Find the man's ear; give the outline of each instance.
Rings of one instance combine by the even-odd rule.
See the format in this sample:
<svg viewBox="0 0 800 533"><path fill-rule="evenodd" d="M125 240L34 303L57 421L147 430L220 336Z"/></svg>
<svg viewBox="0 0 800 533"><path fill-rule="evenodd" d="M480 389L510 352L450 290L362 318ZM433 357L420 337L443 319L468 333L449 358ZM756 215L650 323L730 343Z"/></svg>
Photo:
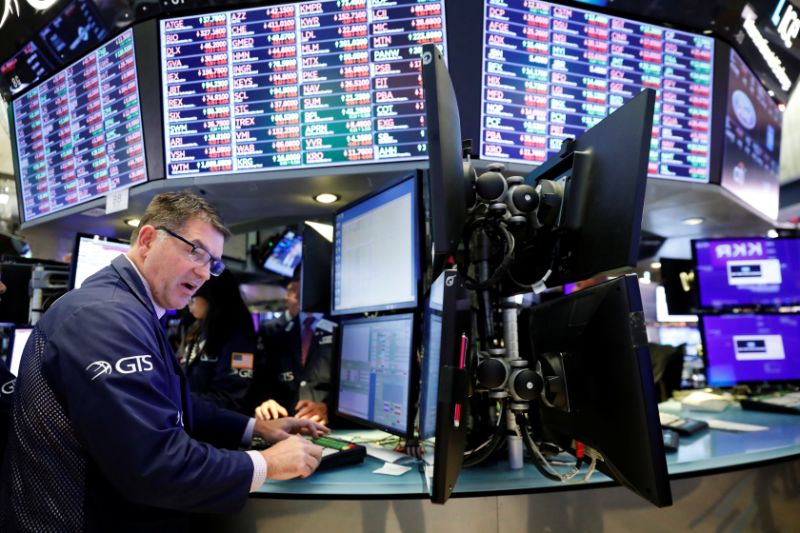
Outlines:
<svg viewBox="0 0 800 533"><path fill-rule="evenodd" d="M149 252L158 236L158 232L154 226L148 224L140 228L137 237L135 245L145 253Z"/></svg>

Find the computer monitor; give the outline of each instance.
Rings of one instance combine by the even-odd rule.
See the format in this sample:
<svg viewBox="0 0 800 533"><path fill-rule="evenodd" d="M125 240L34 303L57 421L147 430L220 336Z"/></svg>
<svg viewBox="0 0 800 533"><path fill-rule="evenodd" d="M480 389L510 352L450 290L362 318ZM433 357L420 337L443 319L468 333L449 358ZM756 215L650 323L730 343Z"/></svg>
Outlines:
<svg viewBox="0 0 800 533"><path fill-rule="evenodd" d="M289 278L294 276L295 270L302 260L303 242L303 235L293 230L286 230L280 239L275 245L266 259L263 264L263 268L270 271Z"/></svg>
<svg viewBox="0 0 800 533"><path fill-rule="evenodd" d="M598 451L604 459L596 464L599 470L659 507L671 505L671 496L644 318L637 278L631 274L593 286L533 308L530 312L529 333L536 359L541 363L547 385L544 392L548 402L539 401L534 404L532 418L540 417L540 437L576 454L577 441Z"/></svg>
<svg viewBox="0 0 800 533"><path fill-rule="evenodd" d="M306 225L303 232L303 248L302 255L304 259L301 274L300 292L301 308L304 312L310 312L329 313L331 306L331 267L333 248L332 241L310 225Z"/></svg>
<svg viewBox="0 0 800 533"><path fill-rule="evenodd" d="M701 331L703 342L707 382L708 386L723 387L744 383L763 383L782 384L800 381L800 313L785 314L754 314L702 315L701 320Z"/></svg>
<svg viewBox="0 0 800 533"><path fill-rule="evenodd" d="M469 164L463 163L460 119L455 91L440 49L435 44L423 45L423 58L422 75L425 92L425 109L429 162L428 187L428 203L434 256L446 256L455 254L461 239L468 207L475 203L475 194Z"/></svg>
<svg viewBox="0 0 800 533"><path fill-rule="evenodd" d="M664 286L659 285L655 287L656 305L656 320L660 323L676 322L681 323L689 323L698 321L698 316L695 314L671 314L669 310L668 303L667 294Z"/></svg>
<svg viewBox="0 0 800 533"><path fill-rule="evenodd" d="M698 306L694 269L694 262L690 259L680 259L660 257L659 261L661 265L661 283L664 288L667 307L670 315L689 315L695 313Z"/></svg>
<svg viewBox="0 0 800 533"><path fill-rule="evenodd" d="M15 376L19 375L18 374L23 351L29 337L32 331L32 328L26 327L17 327L14 331L10 360L8 364L8 370Z"/></svg>
<svg viewBox="0 0 800 533"><path fill-rule="evenodd" d="M109 265L118 255L127 253L130 248L130 243L124 240L91 234L79 233L76 236L71 260L68 286L68 290L79 288L87 278L104 267Z"/></svg>
<svg viewBox="0 0 800 533"><path fill-rule="evenodd" d="M468 352L470 343L470 304L468 295L455 268L444 271L433 283L426 306L422 348L422 370L420 396L419 433L421 439L434 438L432 479L428 479L431 501L435 503L444 503L451 495L463 463L467 433Z"/></svg>
<svg viewBox="0 0 800 533"><path fill-rule="evenodd" d="M553 216L545 214L546 195L536 217L553 223L538 231L533 238L517 244L515 261L511 265L510 273L517 287L528 287L542 278L548 270L552 270L546 286L555 286L592 277L600 273L637 264L655 98L655 91L646 89L575 140L571 156L555 156L525 177L525 182L535 187L545 180L563 187L563 199L558 207L550 206Z"/></svg>
<svg viewBox="0 0 800 533"><path fill-rule="evenodd" d="M419 240L419 219L417 181L413 176L346 207L335 215L331 314L338 315L417 307L421 264Z"/></svg>
<svg viewBox="0 0 800 533"><path fill-rule="evenodd" d="M342 320L340 334L338 383L336 397L336 411L338 415L365 425L403 436L410 436L415 415L411 399L416 398L415 375L415 352L414 314L410 313L362 319Z"/></svg>
<svg viewBox="0 0 800 533"><path fill-rule="evenodd" d="M800 267L800 238L784 238L776 239L753 237L744 238L702 239L692 241L700 306L715 309L735 307L774 306L800 305L800 276L796 275Z"/></svg>

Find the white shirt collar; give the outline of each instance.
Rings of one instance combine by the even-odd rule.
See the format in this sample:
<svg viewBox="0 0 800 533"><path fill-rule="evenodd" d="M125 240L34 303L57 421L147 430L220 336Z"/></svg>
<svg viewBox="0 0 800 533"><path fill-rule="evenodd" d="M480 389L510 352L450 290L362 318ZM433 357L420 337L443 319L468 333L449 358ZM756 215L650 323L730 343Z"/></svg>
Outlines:
<svg viewBox="0 0 800 533"><path fill-rule="evenodd" d="M129 262L141 280L148 296L152 304L158 318L161 319L166 312L166 310L158 305L153 298L149 285L141 273L131 259L127 254L123 254L124 256Z"/></svg>

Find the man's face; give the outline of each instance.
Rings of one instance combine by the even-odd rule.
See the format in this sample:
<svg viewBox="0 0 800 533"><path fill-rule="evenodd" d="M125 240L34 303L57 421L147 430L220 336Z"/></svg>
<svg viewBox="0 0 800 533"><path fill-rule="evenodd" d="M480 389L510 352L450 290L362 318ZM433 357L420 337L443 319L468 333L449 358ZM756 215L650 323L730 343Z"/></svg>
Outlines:
<svg viewBox="0 0 800 533"><path fill-rule="evenodd" d="M198 265L189 258L190 246L162 231L157 231L155 236L146 248L142 270L142 274L148 282L155 302L164 309L180 309L186 306L195 292L210 276L209 265ZM187 240L202 247L215 257L221 257L224 244L224 236L209 223L198 219L191 219L175 232Z"/></svg>
<svg viewBox="0 0 800 533"><path fill-rule="evenodd" d="M298 282L293 281L288 284L285 298L285 302L288 311L291 316L294 317L298 315L300 311L299 286Z"/></svg>

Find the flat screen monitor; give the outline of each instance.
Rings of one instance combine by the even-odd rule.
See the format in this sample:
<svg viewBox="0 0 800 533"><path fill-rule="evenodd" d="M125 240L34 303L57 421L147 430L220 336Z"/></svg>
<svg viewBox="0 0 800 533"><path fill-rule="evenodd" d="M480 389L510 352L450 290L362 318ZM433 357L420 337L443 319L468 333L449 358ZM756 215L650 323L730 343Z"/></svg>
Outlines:
<svg viewBox="0 0 800 533"><path fill-rule="evenodd" d="M530 336L536 358L542 366L545 377L547 402L539 401L533 409L538 409L543 440L557 443L561 448L575 452L577 441L598 451L603 457L596 468L657 506L669 506L672 500L668 477L647 336L637 277L630 274L574 293L535 307L530 312Z"/></svg>
<svg viewBox="0 0 800 533"><path fill-rule="evenodd" d="M725 135L720 186L727 189L767 217L777 219L779 210L779 177L781 134L783 114L759 79L748 67L735 51L731 49L729 55L728 97L725 118Z"/></svg>
<svg viewBox="0 0 800 533"><path fill-rule="evenodd" d="M40 31L40 35L54 57L60 58L61 64L69 62L93 48L106 39L109 33L92 0L73 0Z"/></svg>
<svg viewBox="0 0 800 533"><path fill-rule="evenodd" d="M661 323L674 322L686 323L689 322L698 322L698 316L694 314L684 314L686 315L671 314L668 306L668 302L665 287L660 285L655 288L656 302L656 320Z"/></svg>
<svg viewBox="0 0 800 533"><path fill-rule="evenodd" d="M558 153L564 139L577 137L646 88L657 90L661 96L654 115L647 176L707 183L710 178L714 40L709 37L577 8L539 1L517 0L488 0L484 3L483 66L480 155L482 159L538 165Z"/></svg>
<svg viewBox="0 0 800 533"><path fill-rule="evenodd" d="M403 436L410 435L416 413L410 400L416 390L413 384L415 351L414 315L410 313L364 319L343 320L340 326L339 374L337 394L337 414L365 425Z"/></svg>
<svg viewBox="0 0 800 533"><path fill-rule="evenodd" d="M168 19L161 22L163 104L167 177L199 176L423 159L427 153L422 104L420 47L429 42L445 47L445 17L443 0L420 3L361 0L349 2L299 2Z"/></svg>
<svg viewBox="0 0 800 533"><path fill-rule="evenodd" d="M14 143L20 210L23 221L28 221L147 180L147 176L134 47L133 30L128 30L48 79L13 102Z"/></svg>
<svg viewBox="0 0 800 533"><path fill-rule="evenodd" d="M447 256L455 253L461 241L467 210L476 201L470 176L469 166L463 163L460 119L457 98L442 54L435 45L424 45L423 50L423 61L422 74L425 93L425 117L427 130L429 161L428 190L428 207L434 256Z"/></svg>
<svg viewBox="0 0 800 533"><path fill-rule="evenodd" d="M419 429L420 439L434 438L432 475L427 478L432 503L443 503L449 498L454 488L463 462L467 435L467 417L468 399L467 394L468 372L467 365L470 340L471 312L467 293L456 270L445 270L433 283L426 306L423 331Z"/></svg>
<svg viewBox="0 0 800 533"><path fill-rule="evenodd" d="M8 369L14 376L18 376L19 369L24 348L32 331L32 328L19 328L19 327L14 330L14 335L12 343L11 359L8 365Z"/></svg>
<svg viewBox="0 0 800 533"><path fill-rule="evenodd" d="M724 387L744 383L784 383L800 381L800 314L759 314L705 315L701 317L701 330L703 342L707 384L711 386Z"/></svg>
<svg viewBox="0 0 800 533"><path fill-rule="evenodd" d="M18 52L0 66L0 90L12 97L22 93L27 90L45 76L53 67L49 59L39 49L35 42L30 41Z"/></svg>
<svg viewBox="0 0 800 533"><path fill-rule="evenodd" d="M336 214L334 226L334 241L332 297L332 314L337 315L417 307L420 274L420 264L417 180L411 177L376 194L348 206Z"/></svg>
<svg viewBox="0 0 800 533"><path fill-rule="evenodd" d="M79 233L76 237L70 265L70 273L68 285L68 289L78 289L87 278L109 264L121 254L127 253L130 248L130 243L126 241L102 236Z"/></svg>
<svg viewBox="0 0 800 533"><path fill-rule="evenodd" d="M682 259L659 257L661 282L664 288L667 308L670 315L689 315L695 313L698 305L695 277L695 265L691 259Z"/></svg>
<svg viewBox="0 0 800 533"><path fill-rule="evenodd" d="M302 260L303 240L302 234L292 230L287 230L273 248L263 264L263 268L283 276L290 278L294 276L295 270Z"/></svg>
<svg viewBox="0 0 800 533"><path fill-rule="evenodd" d="M588 279L600 273L637 265L645 194L648 150L656 91L646 89L575 140L572 157L555 156L528 175L524 180L535 188L545 180L563 185L563 198L553 225L539 230L533 239L518 244L510 272L516 283L529 286L539 281L548 269L552 270L546 285L551 286Z"/></svg>
<svg viewBox="0 0 800 533"><path fill-rule="evenodd" d="M800 304L800 278L797 274L800 269L800 238L771 239L755 237L693 240L693 247L700 306L707 308L747 307L760 306L784 306Z"/></svg>
<svg viewBox="0 0 800 533"><path fill-rule="evenodd" d="M330 237L326 237L315 228L310 225L306 225L303 232L303 249L302 254L304 258L301 274L300 293L301 309L305 312L329 313L331 308L331 270L333 247Z"/></svg>

